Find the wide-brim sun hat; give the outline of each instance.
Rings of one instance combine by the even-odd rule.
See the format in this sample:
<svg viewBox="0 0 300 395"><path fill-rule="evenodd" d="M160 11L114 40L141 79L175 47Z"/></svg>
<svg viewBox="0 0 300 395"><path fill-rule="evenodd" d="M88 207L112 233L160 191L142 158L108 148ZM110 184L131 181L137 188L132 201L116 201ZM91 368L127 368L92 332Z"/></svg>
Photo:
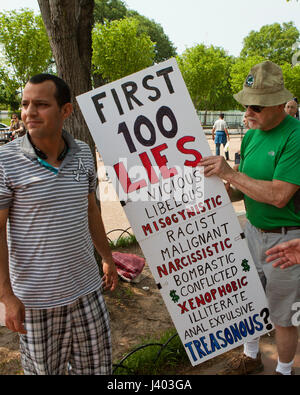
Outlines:
<svg viewBox="0 0 300 395"><path fill-rule="evenodd" d="M250 105L257 105L267 107L269 107L283 104L293 99L293 94L284 87L284 83L282 69L276 64L270 61L266 61L253 66L244 83L242 90L233 96L240 104L245 106Z"/></svg>

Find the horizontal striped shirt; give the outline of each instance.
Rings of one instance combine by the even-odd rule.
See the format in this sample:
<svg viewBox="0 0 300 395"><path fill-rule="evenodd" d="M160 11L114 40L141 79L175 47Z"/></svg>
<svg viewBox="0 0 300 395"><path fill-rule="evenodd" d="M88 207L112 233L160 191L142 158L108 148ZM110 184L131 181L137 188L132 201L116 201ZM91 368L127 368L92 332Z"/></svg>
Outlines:
<svg viewBox="0 0 300 395"><path fill-rule="evenodd" d="M9 208L9 217L7 226L8 240L10 277L14 293L24 304L26 308L38 309L49 308L71 303L81 296L90 293L100 287L101 283L98 266L94 257L94 249L89 230L88 219L88 194L95 191L97 179L92 155L87 144L72 137L69 133L63 131L63 136L69 147L68 152L57 172L51 171L40 163L27 135L0 147L0 209Z"/></svg>

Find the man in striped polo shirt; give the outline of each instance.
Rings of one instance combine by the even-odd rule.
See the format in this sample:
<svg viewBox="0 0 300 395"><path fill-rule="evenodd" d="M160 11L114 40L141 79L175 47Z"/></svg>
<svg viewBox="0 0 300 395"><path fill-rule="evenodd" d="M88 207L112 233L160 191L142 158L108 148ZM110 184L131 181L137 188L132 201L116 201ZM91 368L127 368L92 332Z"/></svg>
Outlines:
<svg viewBox="0 0 300 395"><path fill-rule="evenodd" d="M6 327L20 334L21 360L25 374L65 374L68 368L70 374L111 374L111 345L108 313L100 290L102 285L105 289L114 290L117 284L117 273L107 241L101 215L96 203L95 192L97 181L93 158L88 145L78 140L62 129L64 120L70 116L72 109L70 90L64 81L54 75L40 74L30 79L23 92L22 105L22 119L28 131L26 135L0 148L0 301L4 303L6 310ZM95 258L93 244L102 257L103 275L101 280Z"/></svg>

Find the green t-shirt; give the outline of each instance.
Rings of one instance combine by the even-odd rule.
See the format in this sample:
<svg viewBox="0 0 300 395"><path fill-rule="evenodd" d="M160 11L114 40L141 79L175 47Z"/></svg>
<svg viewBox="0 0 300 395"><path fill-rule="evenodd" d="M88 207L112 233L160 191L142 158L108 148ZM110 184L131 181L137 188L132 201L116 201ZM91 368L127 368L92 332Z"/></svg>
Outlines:
<svg viewBox="0 0 300 395"><path fill-rule="evenodd" d="M270 181L275 180L279 180L298 185L300 185L300 122L288 115L278 126L271 130L265 131L250 129L244 137L241 147L241 159L239 171L254 179ZM278 208L272 205L258 202L245 195L245 204L247 213L247 217L251 224L259 228L266 229L270 229L282 226L300 226L300 189L284 208Z"/></svg>

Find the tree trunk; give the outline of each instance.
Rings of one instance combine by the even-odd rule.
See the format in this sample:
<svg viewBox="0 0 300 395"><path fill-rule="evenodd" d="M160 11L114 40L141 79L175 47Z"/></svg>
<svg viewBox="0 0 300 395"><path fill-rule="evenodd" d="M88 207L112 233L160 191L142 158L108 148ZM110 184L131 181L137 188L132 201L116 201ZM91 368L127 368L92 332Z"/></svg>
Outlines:
<svg viewBox="0 0 300 395"><path fill-rule="evenodd" d="M72 116L66 121L64 127L76 138L84 141L88 143L95 158L95 145L80 110L75 97L92 89L91 74L92 40L91 34L93 23L93 18L94 0L38 0L40 10L48 35L50 43L56 64L58 76L65 80L70 87L74 109Z"/></svg>
<svg viewBox="0 0 300 395"><path fill-rule="evenodd" d="M71 89L72 101L74 109L72 115L65 123L64 127L76 138L85 142L89 145L94 158L96 169L97 169L95 145L76 100L75 97L92 89L91 76L92 40L92 35L94 0L38 0L40 10L47 32L56 64L58 76L65 80ZM101 258L94 247L95 257L99 265ZM100 203L97 198L97 203L100 208Z"/></svg>

